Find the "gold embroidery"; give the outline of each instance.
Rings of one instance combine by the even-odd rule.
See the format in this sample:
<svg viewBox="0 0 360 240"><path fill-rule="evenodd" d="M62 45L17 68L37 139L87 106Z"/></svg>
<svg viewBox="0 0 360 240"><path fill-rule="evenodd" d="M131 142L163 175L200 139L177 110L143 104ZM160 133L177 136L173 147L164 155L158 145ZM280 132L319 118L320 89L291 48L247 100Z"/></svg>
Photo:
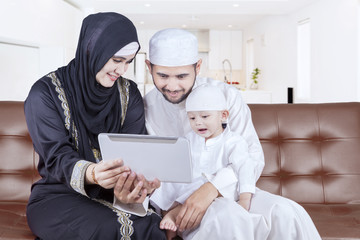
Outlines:
<svg viewBox="0 0 360 240"><path fill-rule="evenodd" d="M92 149L94 157L96 161L96 162L100 162L102 159L100 151L97 149L94 148Z"/></svg>
<svg viewBox="0 0 360 240"><path fill-rule="evenodd" d="M65 120L65 126L69 131L70 129L70 111L67 102L64 90L63 89L60 82L57 78L55 72L53 72L48 75L52 80L52 82L55 86L56 91L59 93L58 97L61 101L61 105L64 110Z"/></svg>
<svg viewBox="0 0 360 240"><path fill-rule="evenodd" d="M130 219L131 214L124 212L114 207L113 206L112 204L106 201L102 200L94 199L96 201L110 208L114 212L116 213L118 217L118 221L120 224L121 225L120 230L121 236L122 234L121 240L130 240L131 238L131 236L134 232L133 226L133 221L131 220Z"/></svg>
<svg viewBox="0 0 360 240"><path fill-rule="evenodd" d="M122 111L121 118L121 125L123 125L125 118L129 100L129 93L130 83L128 79L120 77L117 81L118 89L120 94L121 110Z"/></svg>
<svg viewBox="0 0 360 240"><path fill-rule="evenodd" d="M70 124L72 124L73 133L72 134L75 140L75 146L78 150L78 132L76 129L75 123L71 120L70 110L66 96L60 82L56 76L55 72L53 72L48 75L52 80L52 82L55 86L56 90L58 93L58 97L61 102L61 105L64 111L65 119L65 126L68 131L70 131ZM86 196L87 196L86 192L84 187L85 175L87 167L93 163L83 160L79 160L74 166L71 178L70 184L74 190ZM118 217L118 221L121 225L120 232L122 236L121 240L130 240L134 230L132 225L133 223L130 219L131 214L121 211L115 208L109 203L103 200L92 199L112 209L116 213ZM129 90L130 84L127 79L122 78L117 81L120 95L121 107L122 108L121 125L124 122L126 114L129 98ZM101 160L101 154L99 150L94 148L92 150L95 158L97 162Z"/></svg>
<svg viewBox="0 0 360 240"><path fill-rule="evenodd" d="M87 196L84 185L85 185L84 180L85 182L85 175L87 167L93 163L83 160L79 160L75 165L73 169L73 170L70 183L71 186L75 191L84 195Z"/></svg>
<svg viewBox="0 0 360 240"><path fill-rule="evenodd" d="M64 91L62 87L61 88L61 84L56 75L55 72L51 72L53 73L48 74L48 77L52 79L52 82L55 86L55 88L58 93L58 97L61 102L61 105L64 111L65 121L65 126L68 131L70 131L70 123L73 127L72 137L73 136L75 140L75 142L74 144L76 149L78 149L78 132L76 129L75 123L73 122L71 124L71 121L70 111L67 99Z"/></svg>

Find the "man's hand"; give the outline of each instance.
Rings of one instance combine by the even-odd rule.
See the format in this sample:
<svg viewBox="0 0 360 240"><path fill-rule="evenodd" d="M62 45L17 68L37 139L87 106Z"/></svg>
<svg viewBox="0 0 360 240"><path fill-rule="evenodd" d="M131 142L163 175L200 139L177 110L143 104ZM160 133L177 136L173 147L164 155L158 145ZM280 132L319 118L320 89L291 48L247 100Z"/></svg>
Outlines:
<svg viewBox="0 0 360 240"><path fill-rule="evenodd" d="M200 223L206 211L210 205L219 194L218 190L209 182L204 184L189 197L182 206L179 213L176 218L176 224L178 227L179 231L183 231L197 227Z"/></svg>
<svg viewBox="0 0 360 240"><path fill-rule="evenodd" d="M143 203L147 195L147 190L142 188L144 184L141 180L136 184L135 185L135 180L137 177L135 173L133 172L130 173L124 172L119 177L114 189L114 194L117 199L121 202L126 204L133 203Z"/></svg>
<svg viewBox="0 0 360 240"><path fill-rule="evenodd" d="M144 176L142 174L138 174L137 177L137 179L135 181L135 185L139 182L143 182L143 189L146 189L148 194L151 194L155 189L159 188L161 184L159 180L156 178L152 181L150 181L146 180Z"/></svg>

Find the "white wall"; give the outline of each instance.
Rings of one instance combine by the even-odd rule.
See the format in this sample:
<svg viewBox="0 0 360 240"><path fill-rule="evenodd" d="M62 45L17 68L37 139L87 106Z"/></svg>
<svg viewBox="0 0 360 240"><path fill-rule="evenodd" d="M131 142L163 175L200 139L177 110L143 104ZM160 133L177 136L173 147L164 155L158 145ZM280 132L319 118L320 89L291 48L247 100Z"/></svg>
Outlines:
<svg viewBox="0 0 360 240"><path fill-rule="evenodd" d="M40 44L64 46L69 48L74 47L74 40L77 44L78 33L82 18L83 17L81 12L65 2L61 0L12 0L10 1L2 1L0 11L0 19L2 23L0 32L1 36Z"/></svg>
<svg viewBox="0 0 360 240"><path fill-rule="evenodd" d="M260 89L270 91L272 90L273 102L283 103L287 102L287 87L295 87L295 102L297 101L296 96L296 44L297 22L310 17L311 25L311 47L312 45L311 74L312 81L311 88L311 99L307 102L326 102L349 101L359 101L360 97L359 86L359 74L357 68L359 65L359 57L358 53L359 41L358 4L359 0L319 0L311 5L289 16L277 17L269 17L260 21L244 30L244 42L253 37L255 41L255 66L260 68L262 71L260 78Z"/></svg>
<svg viewBox="0 0 360 240"><path fill-rule="evenodd" d="M81 24L84 14L72 6L61 0L9 0L1 2L0 15L0 43L5 44L11 44L13 48L19 47L13 51L1 51L0 63L4 63L11 58L9 55L18 54L12 69L1 69L0 84L5 86L9 89L18 87L23 80L24 82L21 94L12 95L11 92L6 94L1 92L0 100L23 100L27 94L32 83L45 74L67 64L74 56ZM28 54L26 58L22 59L21 52L22 47ZM23 65L30 65L35 67L33 68L26 67L22 68ZM15 71L21 75L14 76ZM37 61L37 64L29 61ZM31 80L27 79L30 75ZM11 76L15 77L12 80Z"/></svg>
<svg viewBox="0 0 360 240"><path fill-rule="evenodd" d="M268 17L244 30L244 42L250 39L254 39L254 58L255 66L261 70L261 73L258 80L259 84L259 90L272 91L272 102L287 102L287 87L294 87L296 74L296 62L293 61L296 59L296 25L289 23L289 16L280 16L278 17Z"/></svg>
<svg viewBox="0 0 360 240"><path fill-rule="evenodd" d="M360 29L359 0L318 0L313 4L288 16L268 17L244 29L244 45L249 38L254 38L255 46L255 66L262 70L259 81L259 90L272 91L272 101L283 103L287 101L287 87L296 87L296 29L298 21L307 18L311 18L312 36L312 83L311 102L360 101L360 51L359 47L360 37ZM20 57L18 65L13 64L17 73L21 73L25 76L33 76L24 86L30 85L46 73L66 64L74 56L80 28L84 13L61 0L9 0L1 2L0 13L0 43L12 43L34 47L28 52L34 52L33 56L38 56L38 65L24 62ZM0 77L0 84L5 85L10 89L20 85L10 85L16 81L20 81L24 78L11 74L15 71L9 71L5 77ZM143 30L138 32L143 52L147 52L149 38L154 34L155 30ZM10 54L0 52L0 64L8 59L4 54ZM3 97L4 91L0 93L0 100L11 99L7 97ZM21 96L26 96L28 90L26 86ZM32 68L37 68L31 74L24 71L31 71ZM14 100L24 100L16 96ZM26 63L27 68L20 68ZM245 55L243 61L245 64Z"/></svg>
<svg viewBox="0 0 360 240"><path fill-rule="evenodd" d="M312 37L311 41L313 56L312 54L311 65L312 71L311 75L312 81L311 102L317 102L355 101L359 100L359 94L357 90L358 83L357 74L358 58L357 51L360 41L358 37L359 26L357 20L358 13L357 0L322 0L305 9L292 16L294 20L310 17L312 32L311 30Z"/></svg>

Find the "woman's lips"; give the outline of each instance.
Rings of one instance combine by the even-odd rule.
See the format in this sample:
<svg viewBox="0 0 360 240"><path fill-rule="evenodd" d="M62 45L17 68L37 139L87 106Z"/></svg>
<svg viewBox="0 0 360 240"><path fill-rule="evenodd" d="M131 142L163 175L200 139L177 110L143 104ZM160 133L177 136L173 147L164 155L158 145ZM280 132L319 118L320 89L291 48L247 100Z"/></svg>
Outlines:
<svg viewBox="0 0 360 240"><path fill-rule="evenodd" d="M111 81L116 81L118 77L116 76L115 76L108 74Z"/></svg>

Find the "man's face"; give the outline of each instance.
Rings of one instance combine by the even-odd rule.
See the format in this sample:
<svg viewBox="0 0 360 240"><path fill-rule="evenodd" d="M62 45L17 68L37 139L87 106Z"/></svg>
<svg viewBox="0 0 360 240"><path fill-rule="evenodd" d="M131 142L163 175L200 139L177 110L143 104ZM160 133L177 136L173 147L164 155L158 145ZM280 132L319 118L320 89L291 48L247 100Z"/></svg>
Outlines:
<svg viewBox="0 0 360 240"><path fill-rule="evenodd" d="M197 64L175 67L167 67L163 66L153 65L147 60L146 62L153 78L153 81L156 87L163 95L166 100L172 103L177 104L183 101L189 94L195 82L196 77L200 69L201 61L200 59Z"/></svg>

